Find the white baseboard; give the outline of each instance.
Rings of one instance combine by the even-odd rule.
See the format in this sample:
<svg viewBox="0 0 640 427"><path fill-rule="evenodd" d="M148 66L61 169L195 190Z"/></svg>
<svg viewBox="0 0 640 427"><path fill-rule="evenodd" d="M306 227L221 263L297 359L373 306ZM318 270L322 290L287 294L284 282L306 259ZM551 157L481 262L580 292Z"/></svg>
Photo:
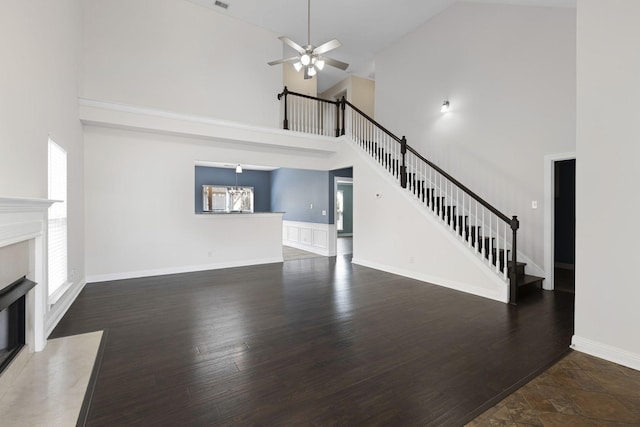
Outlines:
<svg viewBox="0 0 640 427"><path fill-rule="evenodd" d="M622 349L574 335L573 334L571 348L575 350L619 364L636 370L640 370L640 355Z"/></svg>
<svg viewBox="0 0 640 427"><path fill-rule="evenodd" d="M86 280L82 280L82 281L72 284L62 296L57 299L56 303L52 305L47 315L46 326L46 336L48 337L68 310L75 300L86 284Z"/></svg>
<svg viewBox="0 0 640 427"><path fill-rule="evenodd" d="M353 258L351 263L414 279L436 285L490 299L501 302L507 303L509 299L509 285L505 283L503 289L493 291L465 283L461 283L437 277L431 276L427 274L402 269L386 265L357 258Z"/></svg>
<svg viewBox="0 0 640 427"><path fill-rule="evenodd" d="M134 271L127 272L92 275L87 277L87 283L103 282L136 278L167 275L220 269L275 263L283 262L283 256L263 259L247 260L209 264L169 268Z"/></svg>
<svg viewBox="0 0 640 427"><path fill-rule="evenodd" d="M283 241L283 245L310 252L320 255L325 256L331 256L327 249L320 248L298 242L295 242L287 240Z"/></svg>

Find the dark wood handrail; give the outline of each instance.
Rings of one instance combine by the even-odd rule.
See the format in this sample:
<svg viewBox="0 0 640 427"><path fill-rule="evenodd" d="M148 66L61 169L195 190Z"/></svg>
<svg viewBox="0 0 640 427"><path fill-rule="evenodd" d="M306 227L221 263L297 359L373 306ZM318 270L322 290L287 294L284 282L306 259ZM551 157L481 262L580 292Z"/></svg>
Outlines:
<svg viewBox="0 0 640 427"><path fill-rule="evenodd" d="M426 163L432 168L444 176L444 177L473 198L493 213L498 217L508 224L511 224L512 219L505 215L467 187L461 183L439 167L419 154L416 150L411 147L407 145L407 150L411 152L421 160Z"/></svg>
<svg viewBox="0 0 640 427"><path fill-rule="evenodd" d="M360 114L366 119L385 133L397 142L402 144L402 138L397 137L397 136L388 130L383 126L370 117L354 105L348 101L345 100L345 103L351 107L354 110Z"/></svg>
<svg viewBox="0 0 640 427"><path fill-rule="evenodd" d="M340 101L336 101L328 100L299 93L295 92L289 91L285 89L283 92L278 94L278 100L280 100L282 96L286 94L288 95L292 95L304 98L323 102L332 104L337 105L341 102Z"/></svg>

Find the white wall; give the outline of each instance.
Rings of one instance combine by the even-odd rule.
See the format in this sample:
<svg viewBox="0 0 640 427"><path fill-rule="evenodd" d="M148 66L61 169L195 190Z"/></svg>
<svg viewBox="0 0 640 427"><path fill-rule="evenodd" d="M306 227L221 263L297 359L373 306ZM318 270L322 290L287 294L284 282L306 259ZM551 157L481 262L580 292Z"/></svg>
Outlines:
<svg viewBox="0 0 640 427"><path fill-rule="evenodd" d="M100 280L269 262L281 260L282 229L280 217L275 227L272 219L258 215L241 218L201 215L195 215L194 167L196 161L205 161L328 170L330 165L328 155L276 147L200 138L189 138L85 125L86 159L86 244L88 280ZM246 221L247 227L242 227L238 221Z"/></svg>
<svg viewBox="0 0 640 427"><path fill-rule="evenodd" d="M640 57L638 53L640 3L636 0L579 0L577 11L577 103L576 246L576 308L574 344L578 349L640 370L640 341L638 337L640 290L635 269L639 259L640 232L635 225L634 215L640 208L640 172L637 165L640 154L640 128L637 121L640 116L640 86L637 79L640 74Z"/></svg>
<svg viewBox="0 0 640 427"><path fill-rule="evenodd" d="M69 270L75 270L75 281L81 281L84 276L84 226L83 139L77 103L82 31L82 5L80 0L35 0L30 2L10 1L3 2L0 17L0 52L1 63L0 74L0 196L47 198L47 141L49 135L68 152L68 230Z"/></svg>
<svg viewBox="0 0 640 427"><path fill-rule="evenodd" d="M508 302L508 285L486 266L482 258L471 251L466 244L446 227L408 192L403 191L396 180L358 147L345 140L339 161L353 166L353 236L353 262L359 264L504 302Z"/></svg>
<svg viewBox="0 0 640 427"><path fill-rule="evenodd" d="M375 113L375 81L355 76L349 76L320 94L319 97L325 99L338 99L346 90L346 99L368 115L373 118Z"/></svg>
<svg viewBox="0 0 640 427"><path fill-rule="evenodd" d="M546 154L570 152L575 150L575 9L460 3L452 6L403 39L384 50L376 58L376 120L399 136L406 135L409 144L509 216L516 215L520 218L519 249L539 266L543 267L543 232L544 158ZM439 110L444 99L451 101L451 110L444 115ZM538 210L531 210L532 200L538 201Z"/></svg>
<svg viewBox="0 0 640 427"><path fill-rule="evenodd" d="M279 126L279 112L276 94L282 90L282 68L267 65L268 61L282 57L282 44L276 34L183 0L85 0L84 5L84 79L81 94L87 98L156 108L185 113L270 126Z"/></svg>
<svg viewBox="0 0 640 427"><path fill-rule="evenodd" d="M276 65L276 67L282 67L283 71L283 87L286 86L289 91L295 92L311 96L317 96L317 77L313 77L309 79L304 79L304 71L296 71L293 64Z"/></svg>

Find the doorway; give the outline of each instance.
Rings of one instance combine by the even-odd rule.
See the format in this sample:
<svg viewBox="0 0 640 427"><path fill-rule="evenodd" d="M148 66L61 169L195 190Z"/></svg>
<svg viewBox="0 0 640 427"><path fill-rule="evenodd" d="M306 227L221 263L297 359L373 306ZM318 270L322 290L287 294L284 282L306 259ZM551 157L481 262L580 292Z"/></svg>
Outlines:
<svg viewBox="0 0 640 427"><path fill-rule="evenodd" d="M545 274L544 289L570 292L575 293L575 193L576 157L575 153L565 153L545 156L545 205L544 220L545 225L544 250L544 266Z"/></svg>
<svg viewBox="0 0 640 427"><path fill-rule="evenodd" d="M566 160L556 161L554 165L554 289L560 291L575 292L575 182L576 162L575 158Z"/></svg>
<svg viewBox="0 0 640 427"><path fill-rule="evenodd" d="M335 177L335 213L334 211L336 230L336 255L348 255L353 253L353 178Z"/></svg>

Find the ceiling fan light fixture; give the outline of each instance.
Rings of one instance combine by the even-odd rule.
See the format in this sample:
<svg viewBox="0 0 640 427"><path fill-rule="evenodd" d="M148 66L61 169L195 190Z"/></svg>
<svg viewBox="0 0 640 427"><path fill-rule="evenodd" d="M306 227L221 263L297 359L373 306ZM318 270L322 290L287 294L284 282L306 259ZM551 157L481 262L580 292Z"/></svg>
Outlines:
<svg viewBox="0 0 640 427"><path fill-rule="evenodd" d="M268 62L269 65L286 64L292 63L297 71L299 71L305 68L305 79L310 77L311 75L315 75L327 65L346 71L349 66L347 63L331 58L323 56L328 52L340 47L341 43L336 39L330 40L318 46L311 45L310 29L311 25L311 10L310 6L311 0L307 0L307 45L302 45L297 43L285 36L280 36L279 39L286 45L296 51L299 56L296 56ZM308 73L313 66L312 74Z"/></svg>
<svg viewBox="0 0 640 427"><path fill-rule="evenodd" d="M308 66L308 75L312 77L316 75L316 70L314 66L310 66L309 68Z"/></svg>

